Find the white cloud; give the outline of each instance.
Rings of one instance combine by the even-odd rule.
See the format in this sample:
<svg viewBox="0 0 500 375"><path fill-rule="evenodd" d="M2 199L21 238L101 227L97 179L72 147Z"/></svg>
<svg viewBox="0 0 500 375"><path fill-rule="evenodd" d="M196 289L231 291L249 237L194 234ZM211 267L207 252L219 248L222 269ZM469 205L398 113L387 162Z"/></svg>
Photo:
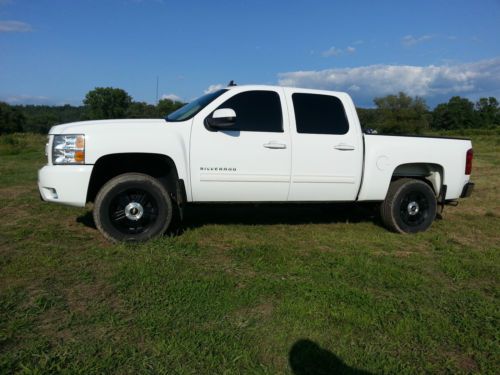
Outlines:
<svg viewBox="0 0 500 375"><path fill-rule="evenodd" d="M223 88L224 88L224 85L222 84L211 84L205 91L204 89L204 94L206 94L214 92Z"/></svg>
<svg viewBox="0 0 500 375"><path fill-rule="evenodd" d="M335 56L339 56L342 52L342 50L332 46L327 50L322 52L322 55L326 57Z"/></svg>
<svg viewBox="0 0 500 375"><path fill-rule="evenodd" d="M50 104L51 102L49 97L43 96L21 95L11 95L13 96L9 96L1 98L0 99L0 100L13 105L20 104Z"/></svg>
<svg viewBox="0 0 500 375"><path fill-rule="evenodd" d="M316 71L300 71L280 73L278 77L280 85L342 91L350 92L358 103L370 106L374 97L397 93L403 91L412 96L418 95L426 98L431 103L440 100L448 100L450 96L455 95L474 97L500 94L500 57L466 64L457 64L420 66L402 65L374 65L351 68L338 68Z"/></svg>
<svg viewBox="0 0 500 375"><path fill-rule="evenodd" d="M163 94L161 97L161 99L168 99L174 101L182 102L183 100L182 98L175 94L171 93L169 94Z"/></svg>
<svg viewBox="0 0 500 375"><path fill-rule="evenodd" d="M355 52L357 48L350 46L346 47L348 48L343 49L332 46L328 49L322 52L322 55L325 57L339 56L345 53L351 54Z"/></svg>
<svg viewBox="0 0 500 375"><path fill-rule="evenodd" d="M19 21L7 20L5 21L0 21L0 33L3 32L28 32L32 31L32 26L27 23Z"/></svg>
<svg viewBox="0 0 500 375"><path fill-rule="evenodd" d="M417 44L428 41L434 38L434 36L430 35L424 35L419 37L415 37L411 35L407 35L401 39L401 42L404 46L409 47L414 45Z"/></svg>

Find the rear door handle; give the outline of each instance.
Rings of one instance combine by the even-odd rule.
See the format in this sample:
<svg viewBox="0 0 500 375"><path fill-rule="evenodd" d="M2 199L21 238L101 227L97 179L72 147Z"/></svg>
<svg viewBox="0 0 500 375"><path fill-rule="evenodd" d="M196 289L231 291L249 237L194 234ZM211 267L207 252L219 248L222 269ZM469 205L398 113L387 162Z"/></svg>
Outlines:
<svg viewBox="0 0 500 375"><path fill-rule="evenodd" d="M286 149L286 144L275 142L268 142L270 143L266 143L263 145L265 148L274 149Z"/></svg>
<svg viewBox="0 0 500 375"><path fill-rule="evenodd" d="M348 151L355 150L355 147L351 145L343 143L341 143L336 145L335 144L334 149L345 151Z"/></svg>

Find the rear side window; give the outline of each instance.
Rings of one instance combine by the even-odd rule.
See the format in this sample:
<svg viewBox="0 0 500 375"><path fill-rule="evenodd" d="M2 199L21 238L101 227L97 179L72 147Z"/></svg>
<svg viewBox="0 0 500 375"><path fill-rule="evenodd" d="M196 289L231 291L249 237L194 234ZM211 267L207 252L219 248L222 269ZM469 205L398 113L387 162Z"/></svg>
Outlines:
<svg viewBox="0 0 500 375"><path fill-rule="evenodd" d="M349 129L347 118L343 105L340 99L334 96L314 94L294 93L292 97L294 107L297 130L298 133L317 134L346 134Z"/></svg>
<svg viewBox="0 0 500 375"><path fill-rule="evenodd" d="M278 93L271 91L250 91L238 94L229 99L221 105L218 109L226 108L230 108L234 110L236 114L236 124L232 127L226 129L228 130L266 132L283 132L283 125L281 105L280 99Z"/></svg>

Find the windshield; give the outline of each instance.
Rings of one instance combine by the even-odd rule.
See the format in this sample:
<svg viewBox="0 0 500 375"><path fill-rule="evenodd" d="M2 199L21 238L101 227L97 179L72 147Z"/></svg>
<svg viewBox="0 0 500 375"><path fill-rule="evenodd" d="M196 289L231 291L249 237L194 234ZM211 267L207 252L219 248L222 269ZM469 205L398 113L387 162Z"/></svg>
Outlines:
<svg viewBox="0 0 500 375"><path fill-rule="evenodd" d="M205 95L189 103L177 110L168 115L166 118L167 121L176 122L188 120L194 116L205 107L218 97L224 93L227 89L222 89Z"/></svg>

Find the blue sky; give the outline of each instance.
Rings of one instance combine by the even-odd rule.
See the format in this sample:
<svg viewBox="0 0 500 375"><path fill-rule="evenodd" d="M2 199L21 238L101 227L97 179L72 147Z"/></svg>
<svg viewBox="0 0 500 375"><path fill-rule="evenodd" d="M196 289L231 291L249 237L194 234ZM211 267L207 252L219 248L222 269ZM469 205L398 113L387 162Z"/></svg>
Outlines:
<svg viewBox="0 0 500 375"><path fill-rule="evenodd" d="M500 96L500 0L435 1L332 1L298 0L291 1L235 0L190 1L146 0L0 0L0 100L12 103L63 104L80 104L86 92L98 86L122 87L136 100L154 103L156 95L156 77L159 76L160 96L178 97L187 101L233 79L238 83L276 84L348 91L359 106L371 106L373 97L401 91L424 97L431 106L457 94L474 99L483 96Z"/></svg>

